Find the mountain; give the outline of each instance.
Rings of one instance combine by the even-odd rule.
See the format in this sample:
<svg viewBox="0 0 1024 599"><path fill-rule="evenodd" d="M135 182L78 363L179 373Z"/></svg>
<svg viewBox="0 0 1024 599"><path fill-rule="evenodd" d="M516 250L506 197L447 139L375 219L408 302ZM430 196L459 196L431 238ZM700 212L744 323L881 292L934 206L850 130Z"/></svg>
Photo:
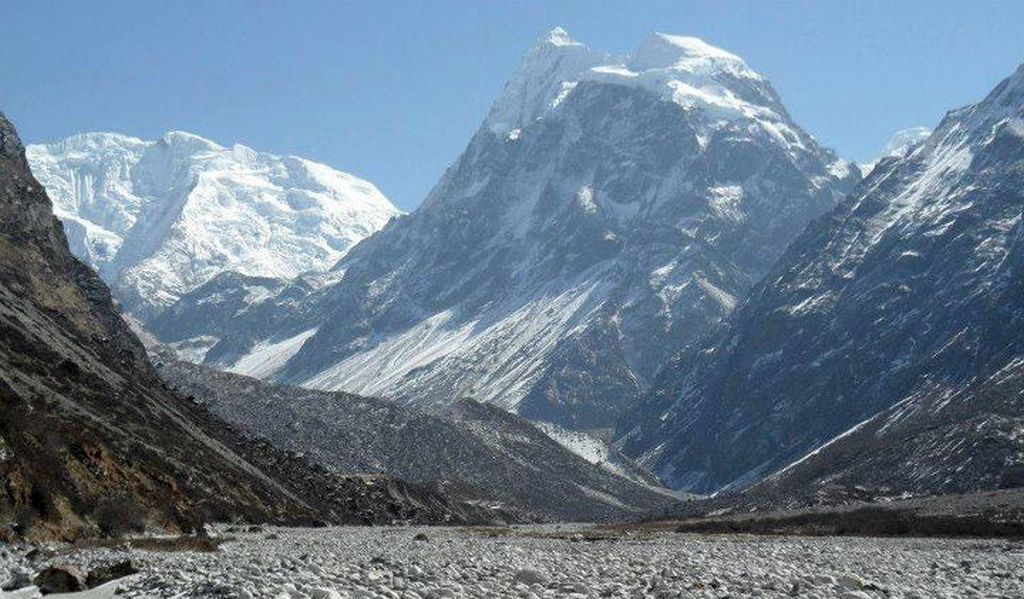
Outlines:
<svg viewBox="0 0 1024 599"><path fill-rule="evenodd" d="M187 529L195 522L197 505L215 517L240 516L254 519L308 514L301 500L204 432L200 417L164 389L147 361L144 350L114 309L108 290L91 269L73 257L43 188L30 174L23 147L10 123L0 114L0 388L0 472L5 483L0 489L0 536L23 534L70 536L94 529L93 518L104 501L137 502L158 525Z"/></svg>
<svg viewBox="0 0 1024 599"><path fill-rule="evenodd" d="M32 177L21 142L11 124L0 113L0 480L0 541L26 537L71 539L103 532L106 525L140 525L172 531L190 531L203 521L245 520L295 524L325 522L389 523L399 519L421 522L489 522L502 513L466 502L458 493L428 485L410 485L390 477L362 477L327 470L297 455L282 452L258 437L243 434L168 389L151 366L144 349L115 308L109 291L93 270L73 256L43 187Z"/></svg>
<svg viewBox="0 0 1024 599"><path fill-rule="evenodd" d="M858 165L862 173L865 178L870 173L881 159L889 157L904 157L917 145L921 143L929 137L932 132L929 128L920 126L901 130L895 133L889 140L883 148L878 157L870 162Z"/></svg>
<svg viewBox="0 0 1024 599"><path fill-rule="evenodd" d="M331 471L390 475L414 483L458 491L449 495L492 508L493 512L529 519L587 521L635 518L652 510L665 510L678 503L675 497L649 480L632 480L619 475L620 470L628 472L625 458L622 464L596 465L563 448L530 422L494 407L467 400L452 404L442 415L427 414L381 399L268 384L258 380L164 358L157 363L161 375L180 393L194 397L199 404L233 425L290 452L300 454Z"/></svg>
<svg viewBox="0 0 1024 599"><path fill-rule="evenodd" d="M836 437L863 429L850 443L872 434L876 441L926 449L934 454L923 467L949 473L947 459L968 460L958 447L967 447L988 433L955 427L972 419L993 435L987 443L1002 446L1003 420L1008 410L996 406L988 423L983 422L990 401L967 391L970 385L981 384L1024 355L1024 66L979 103L949 112L933 134L904 157L883 159L856 191L833 212L811 223L720 330L682 352L663 371L636 417L622 426L624 452L650 465L669 486L701 492L741 486L779 470L822 446L845 447ZM932 427L928 418L944 418L941 408L953 400L977 407L978 412L950 405L944 412L959 415L943 424L949 436L934 430L936 444L926 448L917 432L896 423L916 412L915 426ZM974 480L1000 481L1005 470L1019 468L1019 454L998 452L990 463L979 450ZM914 489L912 462L897 461L877 462L906 472L870 471L876 481L906 477L904 487ZM957 474L949 484L956 486L968 478ZM929 477L939 488L947 483Z"/></svg>
<svg viewBox="0 0 1024 599"><path fill-rule="evenodd" d="M1019 433L1024 425L1024 357L1017 357L994 374L962 387L939 387L913 395L861 422L792 464L745 490L742 501L762 506L793 508L841 502L851 499L876 501L909 495L954 495L1024 486L1024 440Z"/></svg>
<svg viewBox="0 0 1024 599"><path fill-rule="evenodd" d="M239 144L226 148L190 133L174 131L153 142L111 133L82 133L52 144L27 146L26 152L33 172L52 198L56 215L62 220L73 253L100 273L128 312L146 318L174 303L179 297L222 272L233 271L252 276L291 278L303 272L327 270L356 243L385 225L399 211L369 182L294 155L282 157L256 151Z"/></svg>
<svg viewBox="0 0 1024 599"><path fill-rule="evenodd" d="M810 219L830 210L857 181L858 173L794 124L769 83L737 57L694 38L655 34L622 61L592 50L556 28L530 51L464 152L414 213L393 222L349 251L326 278L273 282L271 297L251 296L223 279L185 295L153 328L163 342L198 348L206 364L302 386L395 398L422 408L439 410L460 397L469 397L574 430L608 429L634 405L662 362L727 314ZM247 279L238 284L252 288L267 284Z"/></svg>

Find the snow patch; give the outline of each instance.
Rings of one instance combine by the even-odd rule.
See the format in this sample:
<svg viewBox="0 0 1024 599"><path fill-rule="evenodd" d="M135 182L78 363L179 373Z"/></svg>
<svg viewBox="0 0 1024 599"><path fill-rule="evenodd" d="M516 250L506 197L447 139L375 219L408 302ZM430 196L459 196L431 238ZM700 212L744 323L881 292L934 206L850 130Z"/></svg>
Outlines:
<svg viewBox="0 0 1024 599"><path fill-rule="evenodd" d="M247 354L235 361L232 365L225 369L229 372L257 378L270 378L294 355L299 351L304 343L316 333L317 328L312 328L288 338L276 342L264 341L258 344Z"/></svg>

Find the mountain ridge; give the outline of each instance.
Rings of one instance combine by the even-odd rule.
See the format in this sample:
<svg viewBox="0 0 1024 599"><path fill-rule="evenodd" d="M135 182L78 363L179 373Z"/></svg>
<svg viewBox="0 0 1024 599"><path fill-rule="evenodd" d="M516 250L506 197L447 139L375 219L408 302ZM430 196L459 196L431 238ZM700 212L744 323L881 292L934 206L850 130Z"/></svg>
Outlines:
<svg viewBox="0 0 1024 599"><path fill-rule="evenodd" d="M996 86L981 102L949 112L931 136L904 156L884 160L835 211L812 222L721 330L683 351L662 372L640 415L620 427L625 452L653 468L669 486L696 491L741 487L779 469L876 414L937 387L954 391L1000 369L1024 351L1017 324L1024 313L1020 301L1021 203L1022 112L1024 108L1024 66Z"/></svg>
<svg viewBox="0 0 1024 599"><path fill-rule="evenodd" d="M589 462L562 447L529 422L496 408L465 399L454 402L443 414L427 414L382 399L288 387L161 357L157 368L171 386L231 424L291 452L295 452L332 471L390 475L413 483L462 489L461 495L481 504L496 506L495 512L542 520L583 521L636 518L650 511L669 508L679 500L649 479L621 476L621 470Z"/></svg>

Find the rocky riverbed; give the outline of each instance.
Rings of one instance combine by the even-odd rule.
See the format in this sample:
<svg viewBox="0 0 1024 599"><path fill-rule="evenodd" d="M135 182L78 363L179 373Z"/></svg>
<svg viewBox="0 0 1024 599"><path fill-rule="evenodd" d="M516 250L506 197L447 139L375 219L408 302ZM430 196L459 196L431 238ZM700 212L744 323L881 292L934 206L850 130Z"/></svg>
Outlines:
<svg viewBox="0 0 1024 599"><path fill-rule="evenodd" d="M272 528L220 534L232 536L214 552L154 552L122 547L60 550L55 556L44 550L27 559L25 546L0 546L0 572L32 572L54 564L72 564L84 570L130 558L143 570L124 582L120 593L133 598L176 597L360 598L563 597L837 597L849 599L904 598L1024 597L1024 543L1001 540L886 539L712 536L643 532L614 532L597 534L571 527L516 528L511 530L442 528L345 528L311 529Z"/></svg>

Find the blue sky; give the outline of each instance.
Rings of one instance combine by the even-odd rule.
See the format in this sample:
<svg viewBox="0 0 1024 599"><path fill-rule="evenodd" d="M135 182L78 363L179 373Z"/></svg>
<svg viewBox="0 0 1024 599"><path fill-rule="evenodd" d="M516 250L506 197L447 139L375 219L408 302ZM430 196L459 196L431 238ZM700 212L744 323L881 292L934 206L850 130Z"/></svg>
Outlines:
<svg viewBox="0 0 1024 599"><path fill-rule="evenodd" d="M731 2L469 1L392 2L191 0L157 1L0 0L0 104L28 142L54 140L79 131L111 130L151 139L170 129L189 130L224 144L240 142L261 150L302 155L370 179L404 210L414 208L467 143L522 54L549 28L562 24L579 40L608 52L627 53L651 31L695 35L744 57L753 68L771 79L798 124L845 157L862 160L873 156L895 130L916 125L934 126L947 109L977 100L1024 60L1024 1L739 1Z"/></svg>

